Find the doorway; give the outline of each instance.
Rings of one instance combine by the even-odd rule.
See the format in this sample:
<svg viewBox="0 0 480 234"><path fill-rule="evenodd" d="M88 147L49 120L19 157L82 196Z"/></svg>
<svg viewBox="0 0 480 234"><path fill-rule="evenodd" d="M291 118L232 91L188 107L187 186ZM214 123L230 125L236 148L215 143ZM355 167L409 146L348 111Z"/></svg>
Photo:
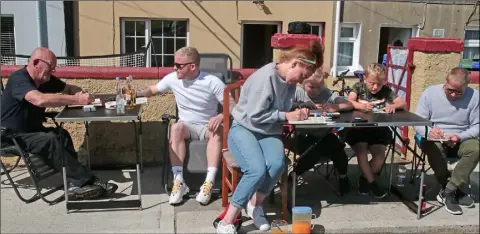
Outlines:
<svg viewBox="0 0 480 234"><path fill-rule="evenodd" d="M281 24L272 22L268 23L250 22L252 23L243 23L242 26L241 58L241 68L259 68L268 63L272 62L273 58L273 50L271 46L271 37L276 33L281 31Z"/></svg>
<svg viewBox="0 0 480 234"><path fill-rule="evenodd" d="M404 47L407 46L408 40L415 35L413 33L414 29L412 28L400 27L381 27L380 30L379 48L378 59L378 63L382 63L383 59L383 57L387 52L387 45L389 44L393 46L400 46Z"/></svg>

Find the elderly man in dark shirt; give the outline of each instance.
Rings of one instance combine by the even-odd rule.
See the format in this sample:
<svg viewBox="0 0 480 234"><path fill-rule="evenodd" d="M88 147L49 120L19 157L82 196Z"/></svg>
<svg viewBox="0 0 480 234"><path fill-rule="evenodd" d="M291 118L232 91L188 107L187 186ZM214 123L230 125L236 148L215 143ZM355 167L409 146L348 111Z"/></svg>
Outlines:
<svg viewBox="0 0 480 234"><path fill-rule="evenodd" d="M69 199L75 200L96 198L102 195L111 196L119 186L101 180L93 175L88 169L79 163L77 157L70 134L62 128L47 128L42 125L46 107L59 107L67 105L83 105L90 104L94 99L92 95L85 93L77 86L67 84L51 74L56 68L56 55L47 48L37 48L33 52L27 66L12 73L2 95L1 112L2 126L8 129L8 135L16 139L23 149L31 153L45 157L57 170L62 171L62 160L66 160L68 187L68 192Z"/></svg>

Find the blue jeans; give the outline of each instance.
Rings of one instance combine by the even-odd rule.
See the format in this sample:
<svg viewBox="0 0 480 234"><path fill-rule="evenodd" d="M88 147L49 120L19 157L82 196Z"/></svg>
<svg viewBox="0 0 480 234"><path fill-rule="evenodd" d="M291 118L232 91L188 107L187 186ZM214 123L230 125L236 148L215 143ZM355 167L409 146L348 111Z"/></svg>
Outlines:
<svg viewBox="0 0 480 234"><path fill-rule="evenodd" d="M228 147L233 156L240 167L243 175L239 183L236 188L232 198L231 204L240 209L245 208L248 202L256 192L267 196L273 190L285 168L284 161L285 159L283 143L279 136L265 135L253 132L237 124L233 124L228 135Z"/></svg>

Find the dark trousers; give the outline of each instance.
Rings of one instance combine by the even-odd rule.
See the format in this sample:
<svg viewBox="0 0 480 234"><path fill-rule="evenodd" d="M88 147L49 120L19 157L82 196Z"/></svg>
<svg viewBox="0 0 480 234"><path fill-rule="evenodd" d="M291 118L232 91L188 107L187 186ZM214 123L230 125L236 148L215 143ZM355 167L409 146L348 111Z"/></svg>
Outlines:
<svg viewBox="0 0 480 234"><path fill-rule="evenodd" d="M297 165L294 170L299 175L300 175L309 170L323 157L327 157L331 159L333 163L335 168L339 174L343 175L347 173L348 165L348 157L344 151L345 143L341 142L335 134L331 133L327 133L323 138L317 136L309 135L299 135L298 144L299 154L305 152L311 145L320 140L318 144L305 155L297 161Z"/></svg>
<svg viewBox="0 0 480 234"><path fill-rule="evenodd" d="M84 166L79 162L74 147L72 139L68 131L62 128L45 128L42 132L24 133L14 133L12 135L17 141L21 148L30 153L44 157L47 163L57 170L61 172L63 163L62 156L66 163L67 178L68 182L75 186L80 187L93 179L93 174ZM59 139L61 135L63 139ZM60 136L60 130L62 133Z"/></svg>
<svg viewBox="0 0 480 234"><path fill-rule="evenodd" d="M442 186L442 188L447 187L447 182L449 185L449 189L452 184L456 188L461 188L464 184L468 183L468 178L479 162L479 145L480 141L477 139L469 139L453 147L448 146L439 142L425 141L422 142L422 150L426 153L428 161L434 173L437 180ZM446 161L447 157L460 157L452 173L449 172Z"/></svg>

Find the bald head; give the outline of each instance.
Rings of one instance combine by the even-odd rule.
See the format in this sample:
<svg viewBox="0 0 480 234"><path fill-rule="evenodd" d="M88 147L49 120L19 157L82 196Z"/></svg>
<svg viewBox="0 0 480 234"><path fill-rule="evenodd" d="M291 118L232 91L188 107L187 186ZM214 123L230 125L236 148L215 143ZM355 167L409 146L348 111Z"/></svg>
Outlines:
<svg viewBox="0 0 480 234"><path fill-rule="evenodd" d="M40 84L48 81L52 72L54 72L56 66L57 60L56 56L52 51L47 48L39 47L34 50L31 55L27 66L27 70L32 78L38 83Z"/></svg>
<svg viewBox="0 0 480 234"><path fill-rule="evenodd" d="M56 63L56 56L50 49L43 47L39 47L34 50L31 55L30 58L31 61L37 60L39 59L47 61L51 63Z"/></svg>

